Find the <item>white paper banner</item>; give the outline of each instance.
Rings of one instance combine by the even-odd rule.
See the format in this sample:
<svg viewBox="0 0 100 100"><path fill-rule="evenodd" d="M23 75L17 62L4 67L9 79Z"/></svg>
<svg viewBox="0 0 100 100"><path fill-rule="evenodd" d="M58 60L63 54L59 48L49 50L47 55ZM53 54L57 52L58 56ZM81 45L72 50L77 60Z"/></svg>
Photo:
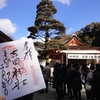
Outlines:
<svg viewBox="0 0 100 100"><path fill-rule="evenodd" d="M39 62L37 58L37 54L34 47L32 39L26 39L24 40L19 40L10 42L2 43L0 45L0 95L6 95L6 100L12 100L14 99L22 96L33 92L41 89L45 88L45 84L40 67Z"/></svg>
<svg viewBox="0 0 100 100"><path fill-rule="evenodd" d="M96 54L68 54L68 59L100 59L100 55Z"/></svg>

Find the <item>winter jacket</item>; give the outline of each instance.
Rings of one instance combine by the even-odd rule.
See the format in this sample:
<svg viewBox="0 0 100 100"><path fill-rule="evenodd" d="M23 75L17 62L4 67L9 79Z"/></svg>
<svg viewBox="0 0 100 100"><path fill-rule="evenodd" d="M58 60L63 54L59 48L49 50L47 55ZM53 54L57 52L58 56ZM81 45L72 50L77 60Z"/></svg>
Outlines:
<svg viewBox="0 0 100 100"><path fill-rule="evenodd" d="M79 71L78 71L74 69L72 70L71 71L70 79L71 83L71 88L74 90L78 91L82 89L81 74Z"/></svg>

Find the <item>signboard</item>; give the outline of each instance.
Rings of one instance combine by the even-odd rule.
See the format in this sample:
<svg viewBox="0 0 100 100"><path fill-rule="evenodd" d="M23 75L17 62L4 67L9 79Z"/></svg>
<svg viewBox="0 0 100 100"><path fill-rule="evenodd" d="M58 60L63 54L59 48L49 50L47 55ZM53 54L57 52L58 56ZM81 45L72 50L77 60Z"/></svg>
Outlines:
<svg viewBox="0 0 100 100"><path fill-rule="evenodd" d="M99 60L100 59L100 55L96 54L68 54L68 59L98 59Z"/></svg>
<svg viewBox="0 0 100 100"><path fill-rule="evenodd" d="M34 47L32 39L22 39L24 40L19 40L10 42L2 43L0 45L0 96L4 95L6 96L6 100L12 100L16 98L20 97L33 92L41 89L45 88L45 84L40 67L39 62L37 58L37 54Z"/></svg>

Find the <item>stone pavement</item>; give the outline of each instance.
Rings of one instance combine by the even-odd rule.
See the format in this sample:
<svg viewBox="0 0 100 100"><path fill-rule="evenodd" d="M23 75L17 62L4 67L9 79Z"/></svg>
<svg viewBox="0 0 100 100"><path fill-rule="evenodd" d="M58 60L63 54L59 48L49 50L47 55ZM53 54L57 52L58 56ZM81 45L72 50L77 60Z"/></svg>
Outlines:
<svg viewBox="0 0 100 100"><path fill-rule="evenodd" d="M49 89L48 93L43 93L35 92L34 95L33 100L57 100L55 98L57 97L57 93L56 93L55 89L52 88L52 85L49 85ZM86 97L84 87L82 90L82 100L86 100ZM64 96L63 100L76 100L74 99L68 99L68 97L66 96ZM67 90L66 89L66 91L67 91Z"/></svg>

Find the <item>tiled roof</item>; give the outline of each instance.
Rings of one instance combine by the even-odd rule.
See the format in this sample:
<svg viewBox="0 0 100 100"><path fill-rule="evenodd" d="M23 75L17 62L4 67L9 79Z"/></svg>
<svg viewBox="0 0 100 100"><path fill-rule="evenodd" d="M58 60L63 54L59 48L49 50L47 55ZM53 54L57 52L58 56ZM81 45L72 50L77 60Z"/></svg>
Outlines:
<svg viewBox="0 0 100 100"><path fill-rule="evenodd" d="M13 39L12 39L8 36L5 34L0 30L0 42L3 43L1 42L13 41Z"/></svg>

